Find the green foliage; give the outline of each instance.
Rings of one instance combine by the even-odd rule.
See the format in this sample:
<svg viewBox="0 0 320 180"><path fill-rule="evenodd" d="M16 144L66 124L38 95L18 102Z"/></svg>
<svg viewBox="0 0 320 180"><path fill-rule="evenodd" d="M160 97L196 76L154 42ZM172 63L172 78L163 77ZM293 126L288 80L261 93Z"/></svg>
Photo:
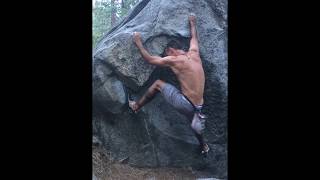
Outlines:
<svg viewBox="0 0 320 180"><path fill-rule="evenodd" d="M112 14L111 7L112 7L111 0L96 0L95 5L92 10L93 23L92 26L92 43L93 47L95 47L97 43L103 36L106 33L112 28L111 25L111 18ZM134 5L140 1L138 0L115 0L114 3L114 7L116 8L115 12L116 20L117 22L121 20L123 17L127 15L127 14Z"/></svg>

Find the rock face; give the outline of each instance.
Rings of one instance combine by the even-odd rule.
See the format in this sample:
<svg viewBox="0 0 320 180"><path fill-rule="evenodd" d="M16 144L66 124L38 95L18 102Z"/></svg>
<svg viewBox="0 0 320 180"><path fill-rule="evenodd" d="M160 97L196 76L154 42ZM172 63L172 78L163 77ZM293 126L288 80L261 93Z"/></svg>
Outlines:
<svg viewBox="0 0 320 180"><path fill-rule="evenodd" d="M214 177L223 179L227 178L227 54L227 0L184 0L180 1L170 0L142 0L133 9L126 18L104 36L94 51L93 58L93 132L105 148L109 150L115 160L127 159L129 165L143 167L156 167L161 166L184 167L191 167L210 171ZM198 143L191 130L190 123L167 103L163 99L160 94L152 101L141 109L138 114L130 114L127 107L127 92L131 93L135 98L139 98L156 79L164 80L179 87L176 77L169 69L156 67L145 62L133 42L132 35L134 31L140 32L144 46L151 54L161 56L170 42L174 41L182 44L184 48L188 48L190 39L190 31L188 16L192 13L196 14L196 24L200 48L200 53L206 77L204 97L205 102L204 111L209 117L204 135L211 148L210 154L205 158L198 154Z"/></svg>

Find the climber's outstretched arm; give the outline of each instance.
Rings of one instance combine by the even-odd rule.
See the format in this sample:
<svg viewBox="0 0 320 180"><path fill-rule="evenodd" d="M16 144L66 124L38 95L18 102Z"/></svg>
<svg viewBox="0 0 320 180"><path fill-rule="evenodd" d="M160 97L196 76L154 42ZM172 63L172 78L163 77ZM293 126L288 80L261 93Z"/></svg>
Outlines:
<svg viewBox="0 0 320 180"><path fill-rule="evenodd" d="M196 29L196 19L194 15L190 15L189 18L190 27L191 31L191 35L190 46L189 51L193 51L194 52L199 53L198 41Z"/></svg>
<svg viewBox="0 0 320 180"><path fill-rule="evenodd" d="M169 66L172 58L171 56L163 57L163 58L158 56L154 56L150 55L147 51L143 46L142 41L141 43L140 33L136 32L134 32L133 37L135 43L140 51L140 52L142 56L148 63L160 66Z"/></svg>

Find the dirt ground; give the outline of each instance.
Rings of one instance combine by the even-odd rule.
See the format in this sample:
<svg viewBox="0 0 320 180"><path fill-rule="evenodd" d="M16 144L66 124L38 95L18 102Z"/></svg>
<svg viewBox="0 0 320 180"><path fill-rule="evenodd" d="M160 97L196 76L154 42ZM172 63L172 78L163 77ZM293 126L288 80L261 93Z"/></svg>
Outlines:
<svg viewBox="0 0 320 180"><path fill-rule="evenodd" d="M192 168L142 168L132 167L124 163L120 162L116 162L112 161L109 155L105 153L103 153L102 149L97 147L93 146L92 151L93 173L98 180L195 180L198 178L207 178L211 176L208 173L197 171L192 170Z"/></svg>

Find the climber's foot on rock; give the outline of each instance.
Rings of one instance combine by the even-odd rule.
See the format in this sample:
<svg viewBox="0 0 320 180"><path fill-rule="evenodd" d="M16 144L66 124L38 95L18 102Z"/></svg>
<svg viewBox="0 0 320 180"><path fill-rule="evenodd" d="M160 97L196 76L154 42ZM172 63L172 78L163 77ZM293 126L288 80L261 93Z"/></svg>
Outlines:
<svg viewBox="0 0 320 180"><path fill-rule="evenodd" d="M208 153L210 149L208 145L208 144L205 143L201 148L202 150L201 149L201 154L205 155L205 157Z"/></svg>
<svg viewBox="0 0 320 180"><path fill-rule="evenodd" d="M129 106L134 113L137 113L138 109L138 106L136 102L134 101L128 100L129 104Z"/></svg>

